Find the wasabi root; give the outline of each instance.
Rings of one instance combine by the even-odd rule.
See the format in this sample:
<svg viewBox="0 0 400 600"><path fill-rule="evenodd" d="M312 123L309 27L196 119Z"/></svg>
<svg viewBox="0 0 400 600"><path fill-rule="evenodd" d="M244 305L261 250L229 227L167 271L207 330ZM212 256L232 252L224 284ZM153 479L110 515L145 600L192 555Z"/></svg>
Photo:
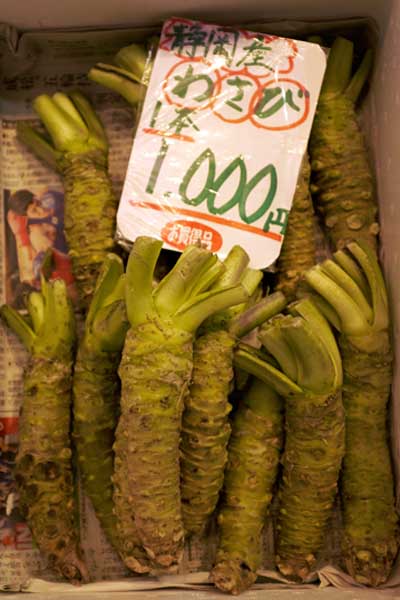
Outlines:
<svg viewBox="0 0 400 600"><path fill-rule="evenodd" d="M312 176L312 189L317 209L322 215L330 243L335 250L343 248L348 242L362 240L369 244L376 252L379 227L377 220L377 206L374 194L374 182L368 159L365 142L357 121L355 104L370 72L372 61L372 51L367 51L359 67L352 77L351 73L353 58L353 43L339 36L335 41L330 51L327 68L319 99L310 139L310 149Z"/></svg>
<svg viewBox="0 0 400 600"><path fill-rule="evenodd" d="M306 299L290 305L291 315L277 317L261 328L260 340L279 366L278 368L248 349L239 347L235 359L238 365L263 380L286 399L285 444L282 481L279 491L279 510L277 527L276 564L282 574L297 581L303 581L309 576L316 564L317 556L323 545L337 490L337 484L344 451L344 412L341 398L342 370L340 355L329 325L310 300Z"/></svg>
<svg viewBox="0 0 400 600"><path fill-rule="evenodd" d="M113 254L108 254L100 272L94 296L86 318L84 332L80 341L74 369L73 388L73 403L74 423L73 432L80 475L84 491L90 499L100 523L108 539L123 558L127 565L132 564L136 572L148 572L149 568L147 558L137 536L133 521L128 539L121 539L118 534L116 517L114 513L112 480L114 467L113 441L119 413L120 382L117 373L126 332L128 325L124 302L124 269L121 259Z"/></svg>
<svg viewBox="0 0 400 600"><path fill-rule="evenodd" d="M287 298L295 298L296 289L303 273L315 264L316 247L314 230L315 226L314 219L314 212L310 190L310 165L308 155L304 155L303 160L289 217L288 224L277 265L278 282L276 289L283 292Z"/></svg>
<svg viewBox="0 0 400 600"><path fill-rule="evenodd" d="M306 281L322 298L328 305L334 316L332 323L340 330L339 345L343 359L344 379L343 398L346 417L346 448L341 485L342 506L344 522L343 549L347 571L360 583L373 586L382 585L388 578L398 550L399 538L398 516L395 509L394 486L387 423L387 407L390 391L393 355L390 339L388 301L383 277L373 250L366 242L349 244L345 250L336 252L332 260L325 261L305 274Z"/></svg>
<svg viewBox="0 0 400 600"><path fill-rule="evenodd" d="M186 398L182 424L181 457L181 478L182 512L186 534L201 534L216 506L223 483L224 470L227 459L227 445L231 430L228 418L231 408L228 398L233 378L233 351L240 335L244 335L262 321L275 314L285 306L285 299L281 293L277 293L251 309L249 313L244 313L245 305L237 306L216 314L204 323L199 336L194 343L193 372L188 394ZM225 271L211 288L215 290L242 282L250 295L254 293L262 278L262 272L246 269L249 259L246 253L238 246L234 246L224 262Z"/></svg>
<svg viewBox="0 0 400 600"><path fill-rule="evenodd" d="M210 575L211 581L221 590L236 595L248 589L256 579L257 571L262 561L262 533L266 519L278 470L280 454L283 442L283 402L273 389L260 380L254 379L241 399L241 403L233 419L232 432L228 448L228 462L225 473L223 496L218 516L219 532L220 536L215 564Z"/></svg>
<svg viewBox="0 0 400 600"><path fill-rule="evenodd" d="M14 330L31 354L30 360L24 374L24 391L19 436L19 447L16 459L15 476L19 497L21 513L26 520L36 544L48 562L48 566L73 583L88 581L87 569L81 557L77 524L75 520L76 511L70 438L70 423L73 351L75 340L75 325L72 307L68 301L65 283L59 279L48 283L42 276L42 291L31 293L28 303L31 326L13 309L7 306L1 307L1 315L10 328Z"/></svg>
<svg viewBox="0 0 400 600"><path fill-rule="evenodd" d="M237 286L215 291L204 292L210 285L210 270L215 271L217 258L199 247L188 247L168 275L153 290L153 273L162 244L153 238L139 237L135 242L129 258L126 275L126 307L130 327L127 333L119 372L122 386L121 401L121 414L116 432L115 450L114 499L119 535L126 537L125 532L134 518L138 534L154 570L176 570L183 553L184 532L181 511L179 450L182 413L192 371L193 336L200 323L211 314L235 304L245 302L248 296L244 288Z"/></svg>

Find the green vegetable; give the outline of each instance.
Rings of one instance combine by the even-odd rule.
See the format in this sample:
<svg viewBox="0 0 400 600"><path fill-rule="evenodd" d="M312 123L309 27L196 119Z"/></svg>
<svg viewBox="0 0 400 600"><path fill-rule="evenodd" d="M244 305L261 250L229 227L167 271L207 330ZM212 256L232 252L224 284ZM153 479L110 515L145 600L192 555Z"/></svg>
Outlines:
<svg viewBox="0 0 400 600"><path fill-rule="evenodd" d="M276 289L281 291L289 298L294 297L296 289L304 271L312 267L315 263L316 248L314 230L314 213L310 190L310 166L308 156L304 156L289 217L288 224L279 258L277 264L278 283Z"/></svg>
<svg viewBox="0 0 400 600"><path fill-rule="evenodd" d="M317 207L323 217L329 240L335 249L343 248L350 240L363 240L376 250L379 227L377 220L377 207L374 195L374 184L366 150L364 139L359 127L355 111L355 104L369 74L372 62L372 51L367 51L357 71L351 76L353 57L353 43L339 36L335 41L330 51L327 67L310 138L310 146L313 192Z"/></svg>
<svg viewBox="0 0 400 600"><path fill-rule="evenodd" d="M214 315L203 324L201 333L194 343L193 372L189 392L185 399L185 409L183 415L181 449L181 480L182 512L185 530L189 534L200 534L216 506L223 482L224 469L227 459L227 446L231 429L228 418L231 407L228 399L233 377L233 351L238 338L284 307L285 299L281 293L277 293L251 308L249 312L243 313L245 305L228 309ZM211 289L217 290L237 283L241 281L251 295L262 279L262 272L246 269L249 259L246 253L238 246L234 246L224 263L226 270Z"/></svg>
<svg viewBox="0 0 400 600"><path fill-rule="evenodd" d="M21 120L18 125L18 138L26 144L42 159L61 174L65 191L64 220L65 234L69 249L74 276L78 287L80 305L86 309L90 303L99 270L107 253L114 248L114 236L117 202L108 173L108 145L103 127L87 99L80 92L73 92L68 95L58 92L51 97L47 95L38 96L32 105L40 117L52 141L50 141Z"/></svg>
<svg viewBox="0 0 400 600"><path fill-rule="evenodd" d="M68 301L65 283L60 280L48 282L42 277L42 293L34 292L30 295L28 305L31 325L13 309L5 305L1 309L1 315L7 324L19 337L31 355L24 377L23 409L20 420L19 443L15 474L21 511L31 530L34 540L52 568L64 577L74 583L88 580L87 569L81 558L75 514L74 489L69 432L70 424L73 346L75 342L75 325L72 307Z"/></svg>
<svg viewBox="0 0 400 600"><path fill-rule="evenodd" d="M75 364L73 384L74 404L73 402L74 422L73 434L77 451L77 457L83 488L90 499L101 524L109 540L119 552L127 565L137 572L145 572L149 570L147 558L139 542L133 522L127 539L120 539L117 529L117 523L113 508L113 490L112 479L114 467L114 455L112 449L119 411L120 382L117 373L126 332L128 326L124 302L124 271L121 259L116 255L108 254L100 272L95 292L86 319L84 333L80 342Z"/></svg>
<svg viewBox="0 0 400 600"><path fill-rule="evenodd" d="M125 529L130 527L133 513L140 540L155 569L175 569L181 558L184 534L181 512L179 450L181 423L184 399L187 393L192 370L193 335L200 323L212 313L245 301L248 297L246 291L240 286L208 292L203 292L210 286L210 271L213 278L218 272L217 258L199 247L187 247L170 273L153 289L153 272L162 244L153 238L137 237L128 261L126 277L126 306L130 326L126 338L119 370L122 385L121 404L121 415L116 432L115 453L114 498L119 534L126 539Z"/></svg>
<svg viewBox="0 0 400 600"><path fill-rule="evenodd" d="M340 390L342 379L341 360L335 340L328 324L310 300L305 299L290 305L291 315L276 317L261 329L260 340L278 364L279 368L245 348L237 350L236 359L238 365L264 381L286 398L286 437L283 461L283 475L279 493L279 507L276 563L282 574L296 580L306 580L316 563L316 555L323 544L337 489L337 482L344 450L344 415Z"/></svg>
<svg viewBox="0 0 400 600"><path fill-rule="evenodd" d="M149 80L153 62L149 60L149 56L154 55L156 44L155 38L151 38L149 42L150 49L147 52L143 45L137 44L132 44L123 48L114 56L114 64L97 63L95 67L91 68L88 74L89 79L118 93L133 107L140 103L144 98Z"/></svg>
<svg viewBox="0 0 400 600"><path fill-rule="evenodd" d="M234 416L231 436L228 448L228 463L226 468L222 504L218 517L220 536L215 565L211 572L211 579L220 590L237 595L248 589L256 579L262 559L262 533L266 518L278 469L280 453L282 447L283 413L282 401L272 388L260 380L254 379L249 388L244 394L239 407Z"/></svg>
<svg viewBox="0 0 400 600"><path fill-rule="evenodd" d="M398 547L398 518L395 508L393 476L388 442L387 407L392 376L392 351L390 339L388 301L383 277L374 253L365 242L348 244L346 250L336 252L333 258L310 270L305 276L308 283L328 304L335 315L334 319L340 330L339 345L343 359L344 379L344 391L343 396L346 418L346 449L342 479L342 504L344 520L344 532L343 547L347 570L360 583L375 586L384 583L389 575Z"/></svg>

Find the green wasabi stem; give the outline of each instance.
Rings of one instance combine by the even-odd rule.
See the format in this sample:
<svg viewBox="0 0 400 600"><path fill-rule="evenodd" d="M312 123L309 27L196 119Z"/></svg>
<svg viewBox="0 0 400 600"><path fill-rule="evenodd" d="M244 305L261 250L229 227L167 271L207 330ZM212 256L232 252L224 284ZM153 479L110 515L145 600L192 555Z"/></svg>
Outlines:
<svg viewBox="0 0 400 600"><path fill-rule="evenodd" d="M236 284L242 280L249 263L249 255L239 246L237 245L232 247L225 260L224 261L224 271L213 286L213 289L221 289L228 286Z"/></svg>
<svg viewBox="0 0 400 600"><path fill-rule="evenodd" d="M73 583L88 582L87 566L82 562L78 528L75 518L75 498L69 433L70 425L73 350L75 342L75 325L73 311L68 299L65 283L60 280L49 282L42 278L42 294L34 292L27 302L33 325L33 330L15 310L7 306L1 307L0 314L9 327L18 335L30 353L30 360L24 374L23 411L20 418L19 445L15 468L15 478L19 495L20 510L30 529L34 540L50 566L60 575Z"/></svg>
<svg viewBox="0 0 400 600"><path fill-rule="evenodd" d="M199 278L196 284L193 288L191 292L195 295L197 295L212 288L215 283L219 278L224 270L224 266L222 262L217 259L214 264L210 266L211 263L206 263L205 266L206 268L204 273Z"/></svg>
<svg viewBox="0 0 400 600"><path fill-rule="evenodd" d="M319 35L312 35L307 37L307 41L310 43L319 44L317 45L324 46L324 42L323 38Z"/></svg>
<svg viewBox="0 0 400 600"><path fill-rule="evenodd" d="M337 251L334 255L335 262L353 279L360 289L364 295L367 300L370 300L368 283L366 278L362 271L355 260L350 257L347 253L341 251Z"/></svg>
<svg viewBox="0 0 400 600"><path fill-rule="evenodd" d="M343 361L344 377L343 399L346 418L346 449L342 478L342 507L344 520L343 549L347 571L360 583L373 586L382 585L389 576L398 548L399 527L395 506L393 477L388 439L387 420L387 407L392 377L392 351L390 339L388 301L383 277L374 252L366 242L350 243L346 249L335 253L334 261L345 268L340 275L339 265L334 280L314 268L305 275L307 281L334 309L340 320L339 345ZM354 286L360 281L358 296L363 295L364 299L359 305L355 305L347 279L353 272L357 275L353 278ZM352 324L357 317L358 324L355 332ZM364 303L368 304L369 312L364 309ZM368 286L367 294L364 289L366 281Z"/></svg>
<svg viewBox="0 0 400 600"><path fill-rule="evenodd" d="M1 316L11 330L12 329L20 339L28 351L32 353L36 339L35 333L23 317L12 308L7 305L3 305L0 310Z"/></svg>
<svg viewBox="0 0 400 600"><path fill-rule="evenodd" d="M315 264L316 246L314 230L314 213L310 189L310 175L311 171L308 156L304 155L289 217L288 224L277 266L278 283L276 289L281 291L289 298L294 299L296 289L304 271L310 268Z"/></svg>
<svg viewBox="0 0 400 600"><path fill-rule="evenodd" d="M31 292L28 298L28 311L32 324L34 333L40 329L44 319L44 310L45 308L43 295L39 292ZM24 346L27 346L26 342Z"/></svg>
<svg viewBox="0 0 400 600"><path fill-rule="evenodd" d="M372 316L372 310L365 297L358 286L349 275L332 260L325 260L321 268L323 272L327 274L332 280L337 282L359 307L360 311L369 322Z"/></svg>
<svg viewBox="0 0 400 600"><path fill-rule="evenodd" d="M19 121L17 125L18 139L27 146L32 149L34 149L35 154L42 160L55 170L57 169L57 159L58 155L54 147L38 132L33 129L30 125L23 121Z"/></svg>
<svg viewBox="0 0 400 600"><path fill-rule="evenodd" d="M344 92L350 82L353 58L353 43L342 37L337 37L330 50L327 66L321 91L321 95L332 95L337 96Z"/></svg>
<svg viewBox="0 0 400 600"><path fill-rule="evenodd" d="M315 566L318 553L322 548L337 489L337 483L344 450L344 413L341 398L342 373L340 357L333 334L327 322L310 300L304 299L290 305L291 315L273 319L263 326L259 336L262 343L277 361L283 373L260 356L256 356L244 348L240 348L236 356L239 365L257 376L286 398L286 439L283 460L283 477L279 492L280 503L277 529L276 564L282 574L295 580L306 580Z"/></svg>
<svg viewBox="0 0 400 600"><path fill-rule="evenodd" d="M254 379L243 395L238 409L234 416L228 448L228 461L226 466L221 506L218 516L220 536L215 563L210 575L211 581L221 590L235 595L243 592L250 587L255 580L262 560L262 533L272 498L273 489L277 475L280 455L283 444L283 402L273 389L260 380Z"/></svg>
<svg viewBox="0 0 400 600"><path fill-rule="evenodd" d="M271 386L280 395L284 397L301 393L301 388L297 385L274 365L269 363L265 357L259 355L259 353L255 353L245 344L239 344L234 354L234 364L265 383Z"/></svg>
<svg viewBox="0 0 400 600"><path fill-rule="evenodd" d="M251 327L241 333L239 331L241 326L240 321L240 316L243 312L247 313L250 308L261 300L263 294L262 285L263 273L259 270L247 268L242 275L240 283L246 290L249 296L249 299L246 303L232 307L227 311L227 320L229 319L230 323L229 327L232 334L241 337L256 327L265 320L260 316L260 321L256 325L252 325L252 319L250 316L250 321ZM237 316L238 320L238 332L233 331L234 323ZM243 323L245 330L247 324ZM260 307L260 315L262 311Z"/></svg>
<svg viewBox="0 0 400 600"><path fill-rule="evenodd" d="M121 381L121 414L116 431L115 452L114 500L118 534L123 539L129 539L133 521L140 540L154 570L176 570L182 557L184 533L181 511L179 449L182 414L192 372L193 337L200 323L216 310L222 310L235 303L243 303L248 296L244 288L238 286L198 293L197 279L205 277L204 267L215 268L216 258L200 247L188 247L170 273L154 289L152 285L154 269L162 246L158 241L147 237L138 237L135 242L127 265L125 299L130 326L126 338L119 370Z"/></svg>
<svg viewBox="0 0 400 600"><path fill-rule="evenodd" d="M340 318L336 312L328 302L318 294L314 293L313 289L307 284L303 280L301 288L296 293L298 299L306 298L310 299L319 311L325 318L330 325L337 331L340 331L341 327L341 323Z"/></svg>
<svg viewBox="0 0 400 600"><path fill-rule="evenodd" d="M136 75L139 80L141 80L147 64L148 54L143 45L133 43L130 45L119 50L114 59L116 64L120 67Z"/></svg>
<svg viewBox="0 0 400 600"><path fill-rule="evenodd" d="M130 105L135 106L145 98L146 88L138 81L137 77L123 69L115 66L102 63L98 63L95 67L91 68L88 74L88 78L97 83L121 95Z"/></svg>
<svg viewBox="0 0 400 600"><path fill-rule="evenodd" d="M282 292L276 292L267 296L251 306L246 310L239 314L234 314L228 325L228 329L231 334L237 338L243 337L251 331L284 309L287 303L287 299Z"/></svg>
<svg viewBox="0 0 400 600"><path fill-rule="evenodd" d="M64 228L74 275L78 288L80 308L85 310L90 303L98 273L106 254L114 248L114 236L117 202L107 170L108 166L108 145L104 129L88 100L79 92L74 92L68 95L58 92L51 97L45 94L37 97L32 104L41 119L50 137L49 141L24 122L19 122L17 129L19 139L24 143L40 158L60 172L63 180L65 194L64 201Z"/></svg>
<svg viewBox="0 0 400 600"><path fill-rule="evenodd" d="M345 94L349 100L350 100L354 103L356 102L362 90L372 68L373 62L373 53L371 49L366 51L359 67L354 75L351 80L345 91Z"/></svg>
<svg viewBox="0 0 400 600"><path fill-rule="evenodd" d="M113 507L113 489L112 480L114 469L113 445L119 410L120 381L117 373L126 332L129 326L123 301L125 292L125 278L122 260L116 255L108 253L101 268L93 298L86 317L84 332L79 344L75 365L73 383L73 411L74 417L73 436L83 489L90 500L101 525L108 539L131 569L138 573L149 572L149 567L146 555L142 548L132 522L128 538L121 538L117 529L117 522Z"/></svg>
<svg viewBox="0 0 400 600"><path fill-rule="evenodd" d="M265 337L264 346L267 350L275 359L278 363L280 368L292 381L296 381L298 376L298 366L295 354L292 352L291 347L281 329L281 325L288 319L283 315L277 315L260 330L259 336L262 336L264 331L268 331L268 336Z"/></svg>
<svg viewBox="0 0 400 600"><path fill-rule="evenodd" d="M372 64L372 51L367 51L356 73L351 77L353 57L353 43L340 37L335 40L329 54L327 67L310 138L310 148L312 179L312 190L317 209L322 215L329 240L333 249L342 249L349 241L365 240L376 253L379 228L377 220L377 210L372 173L369 163L364 139L359 127L355 110L355 105L369 75Z"/></svg>
<svg viewBox="0 0 400 600"><path fill-rule="evenodd" d="M141 44L132 44L123 48L115 55L114 60L115 65L109 64L99 63L89 71L88 78L95 82L108 88L118 93L133 107L143 100L146 92L150 77L151 69L152 65L149 56L155 52L152 47L148 52Z"/></svg>
<svg viewBox="0 0 400 600"><path fill-rule="evenodd" d="M182 514L186 534L191 535L202 533L216 507L223 482L223 476L227 458L227 446L231 429L228 416L232 408L228 398L233 382L233 350L239 335L244 335L263 321L283 308L287 302L282 294L277 294L273 299L267 298L244 314L245 304L238 304L234 307L216 313L205 321L194 344L193 355L193 372L188 394L185 399L185 409L183 414L181 448L181 480ZM249 258L246 252L239 246L234 246L229 253L224 262L225 269L210 290L217 293L246 279L247 292L250 296L259 284L262 273L247 269Z"/></svg>

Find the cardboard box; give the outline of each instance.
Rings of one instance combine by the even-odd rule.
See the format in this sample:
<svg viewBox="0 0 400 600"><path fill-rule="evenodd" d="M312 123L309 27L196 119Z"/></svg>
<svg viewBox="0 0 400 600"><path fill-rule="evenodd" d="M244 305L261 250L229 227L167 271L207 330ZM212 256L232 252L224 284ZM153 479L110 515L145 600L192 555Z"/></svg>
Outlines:
<svg viewBox="0 0 400 600"><path fill-rule="evenodd" d="M398 346L400 322L400 294L398 286L400 271L400 208L399 204L400 186L400 170L397 165L400 130L400 119L398 113L400 105L400 61L399 56L400 0L383 0L379 3L369 0L337 1L334 6L330 3L318 3L314 0L272 0L266 4L256 0L248 0L244 3L239 0L198 0L198 2L171 0L167 3L152 1L138 4L123 0L116 0L108 3L92 0L81 3L76 0L60 4L39 0L32 0L28 4L7 0L2 0L0 19L3 23L25 31L86 28L95 29L119 28L119 40L126 40L130 36L120 28L155 25L172 14L226 23L259 23L265 20L297 20L311 23L310 29L319 29L311 24L331 17L336 20L357 17L369 17L375 20L378 30L376 62L370 90L363 109L364 129L368 137L371 156L375 166L380 212L381 234L381 256L388 284L392 310L394 336ZM242 597L256 600L267 596L271 600L311 599L340 600L379 600L388 596L400 597L400 588L380 591L355 588L351 590L327 588L319 590L312 589L294 590L251 590ZM167 589L131 592L131 598L179 598L191 600L222 598L221 594L211 591ZM400 422L400 405L397 399L400 394L400 367L395 361L391 414L393 455L400 456L400 437L397 433ZM38 592L34 597L43 600L56 597L62 600L70 597L102 600L106 598L119 599L122 591L83 592L77 589L66 592L55 589L51 592ZM400 461L394 462L397 485L397 497L400 498ZM282 24L281 32L290 35L292 25ZM10 38L18 47L18 34L10 29ZM7 598L19 598L20 594L10 593Z"/></svg>

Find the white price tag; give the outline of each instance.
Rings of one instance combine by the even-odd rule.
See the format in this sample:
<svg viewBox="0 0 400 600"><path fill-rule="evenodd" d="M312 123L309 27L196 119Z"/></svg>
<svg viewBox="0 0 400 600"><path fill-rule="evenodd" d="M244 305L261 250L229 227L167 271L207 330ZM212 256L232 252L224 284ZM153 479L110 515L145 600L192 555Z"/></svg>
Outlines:
<svg viewBox="0 0 400 600"><path fill-rule="evenodd" d="M139 235L149 235L163 240L166 247L180 251L190 244L201 243L224 258L234 244L239 244L249 253L252 267L263 268L272 264L280 252L302 158L306 148L326 64L325 54L319 45L178 18L172 18L165 22L131 155L117 218L118 231L123 238L132 241Z"/></svg>

